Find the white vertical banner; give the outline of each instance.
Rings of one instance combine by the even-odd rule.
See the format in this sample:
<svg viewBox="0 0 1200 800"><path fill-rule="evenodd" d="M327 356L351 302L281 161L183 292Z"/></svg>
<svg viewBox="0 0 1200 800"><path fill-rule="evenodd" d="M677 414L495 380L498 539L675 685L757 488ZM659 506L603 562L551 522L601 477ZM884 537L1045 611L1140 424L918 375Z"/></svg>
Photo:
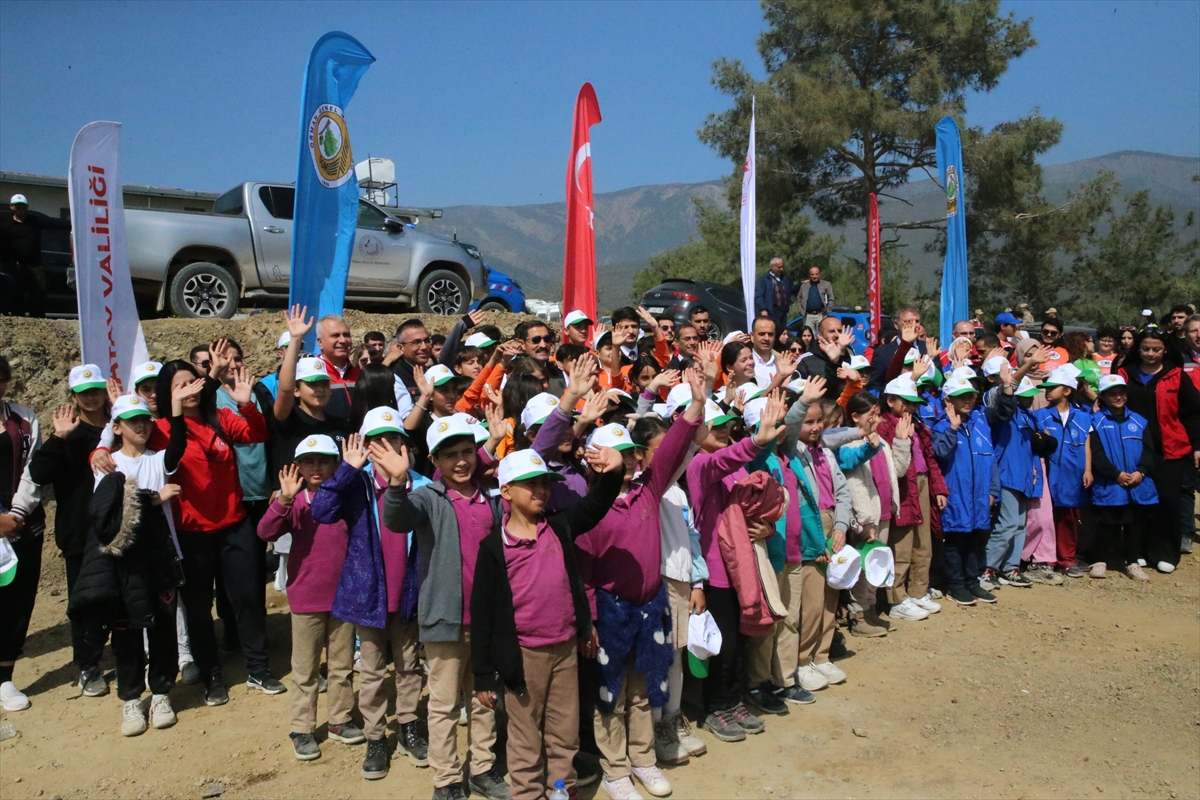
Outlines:
<svg viewBox="0 0 1200 800"><path fill-rule="evenodd" d="M740 256L742 280L747 323L746 332L752 332L755 313L754 303L756 275L756 201L755 108L755 101L752 95L752 114L747 153L744 165L741 204L740 227Z"/></svg>
<svg viewBox="0 0 1200 800"><path fill-rule="evenodd" d="M88 124L77 134L71 150L68 179L82 362L98 365L107 377L120 379L127 391L132 391L132 368L149 359L131 285L123 205L122 183L119 161L121 123L99 121Z"/></svg>

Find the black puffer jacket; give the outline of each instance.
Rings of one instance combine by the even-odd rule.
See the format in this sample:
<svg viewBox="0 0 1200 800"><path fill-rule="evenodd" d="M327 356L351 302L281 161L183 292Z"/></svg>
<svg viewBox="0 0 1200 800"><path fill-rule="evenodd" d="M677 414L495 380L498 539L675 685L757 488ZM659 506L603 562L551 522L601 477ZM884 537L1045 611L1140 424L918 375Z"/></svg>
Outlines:
<svg viewBox="0 0 1200 800"><path fill-rule="evenodd" d="M94 477L88 462L91 452L99 445L102 429L83 421L64 438L52 435L31 455L28 467L31 479L41 486L53 485L56 507L54 529L55 543L66 557L81 555L85 546L89 499L92 493Z"/></svg>
<svg viewBox="0 0 1200 800"><path fill-rule="evenodd" d="M175 589L182 583L181 572L165 516L160 506L154 505L157 492L138 489L134 481L128 481L123 473L116 471L105 476L96 487L91 499L87 537L81 568L68 604L68 616L73 620L86 619L109 625L119 622L131 628L149 628L162 593Z"/></svg>

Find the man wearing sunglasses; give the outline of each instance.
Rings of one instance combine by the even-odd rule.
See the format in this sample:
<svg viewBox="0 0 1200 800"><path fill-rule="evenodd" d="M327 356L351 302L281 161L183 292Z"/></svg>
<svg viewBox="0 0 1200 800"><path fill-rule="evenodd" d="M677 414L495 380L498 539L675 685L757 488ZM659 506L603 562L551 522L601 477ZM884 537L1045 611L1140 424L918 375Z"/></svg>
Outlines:
<svg viewBox="0 0 1200 800"><path fill-rule="evenodd" d="M555 349L557 338L544 321L535 318L523 321L516 326L514 333L515 338L523 343L524 351L523 357L531 358L538 362L548 382L548 392L560 397L566 389L567 381L563 372L551 359Z"/></svg>
<svg viewBox="0 0 1200 800"><path fill-rule="evenodd" d="M1051 370L1057 366L1061 366L1069 362L1069 356L1065 348L1060 345L1062 337L1062 324L1056 320L1047 319L1042 325L1040 335L1042 350L1050 356L1046 369Z"/></svg>

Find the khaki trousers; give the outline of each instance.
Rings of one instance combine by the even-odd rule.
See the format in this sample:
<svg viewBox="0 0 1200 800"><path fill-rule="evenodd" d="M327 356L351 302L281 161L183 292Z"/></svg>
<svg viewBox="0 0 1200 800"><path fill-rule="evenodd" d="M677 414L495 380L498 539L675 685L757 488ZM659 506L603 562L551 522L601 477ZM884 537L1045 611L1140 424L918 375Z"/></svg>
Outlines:
<svg viewBox="0 0 1200 800"><path fill-rule="evenodd" d="M397 722L406 724L417 720L417 709L422 687L422 676L419 665L418 648L418 624L414 621L404 622L397 613L388 615L386 628L358 626L361 660L359 706L364 722L364 733L371 740L386 738L387 697L384 688L387 670L389 643L395 665Z"/></svg>
<svg viewBox="0 0 1200 800"><path fill-rule="evenodd" d="M787 609L787 616L776 624L770 666L770 676L774 684L785 688L795 685L795 676L798 663L802 591L802 565L798 563L788 563L778 577L781 598Z"/></svg>
<svg viewBox="0 0 1200 800"><path fill-rule="evenodd" d="M596 742L602 756L601 764L605 780L611 782L631 776L631 766L650 767L656 764L652 713L645 685L645 678L630 665L627 669L624 682L614 701L614 710L612 714L604 714L597 707L594 717L594 730Z"/></svg>
<svg viewBox="0 0 1200 800"><path fill-rule="evenodd" d="M889 532L888 543L892 549L895 563L894 584L888 591L889 605L895 605L910 597L921 598L928 592L930 566L932 558L932 538L930 524L931 518L928 474L919 474L917 478L920 505L923 522L918 526L897 526L893 524Z"/></svg>
<svg viewBox="0 0 1200 800"><path fill-rule="evenodd" d="M555 780L563 780L569 790L577 778L572 762L579 749L579 688L576 638L563 643L534 648L521 647L526 690L522 695L505 692L505 707L508 717L507 764L513 800L544 800L553 789Z"/></svg>
<svg viewBox="0 0 1200 800"><path fill-rule="evenodd" d="M474 694L474 677L471 666L469 626L462 626L458 642L426 642L425 647L429 676L428 724L429 730L429 760L434 772L434 786L438 788L461 782L464 776L463 762L459 757L457 744L458 704L460 693L468 697L469 743L472 775L478 775L491 771L495 758L493 751L497 740L495 711L485 708Z"/></svg>
<svg viewBox="0 0 1200 800"><path fill-rule="evenodd" d="M799 641L797 662L799 666L806 666L810 663L827 663L836 625L835 615L838 596L838 591L828 586L825 575L814 561L801 565L801 612Z"/></svg>
<svg viewBox="0 0 1200 800"><path fill-rule="evenodd" d="M327 613L302 614L292 612L291 617L292 644L291 671L294 692L291 705L291 732L312 734L316 729L319 671L322 649L328 648L328 673L327 686L328 720L329 724L342 724L350 721L353 704L352 674L353 666L354 625L340 620Z"/></svg>

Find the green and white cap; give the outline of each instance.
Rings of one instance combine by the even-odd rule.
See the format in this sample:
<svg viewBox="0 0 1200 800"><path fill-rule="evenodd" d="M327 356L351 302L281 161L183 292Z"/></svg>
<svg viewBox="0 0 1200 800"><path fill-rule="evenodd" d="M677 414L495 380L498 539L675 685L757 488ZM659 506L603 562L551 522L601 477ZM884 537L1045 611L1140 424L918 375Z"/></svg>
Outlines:
<svg viewBox="0 0 1200 800"><path fill-rule="evenodd" d="M911 377L911 374L903 374L892 380L885 386L884 395L892 395L914 403L923 403L924 401L919 395L915 384Z"/></svg>
<svg viewBox="0 0 1200 800"><path fill-rule="evenodd" d="M330 381L331 378L323 359L315 357L300 358L297 363L296 372L296 380L304 382Z"/></svg>
<svg viewBox="0 0 1200 800"><path fill-rule="evenodd" d="M718 426L737 419L737 415L725 412L714 400L710 399L706 402L704 422L707 426L712 427Z"/></svg>
<svg viewBox="0 0 1200 800"><path fill-rule="evenodd" d="M469 380L464 376L456 374L447 366L443 364L438 364L425 370L424 374L426 379L432 386L439 387L446 385L453 381L462 381Z"/></svg>
<svg viewBox="0 0 1200 800"><path fill-rule="evenodd" d="M878 588L894 586L894 556L890 548L882 542L875 540L860 545L857 549L861 559L863 573L868 583L872 586Z"/></svg>
<svg viewBox="0 0 1200 800"><path fill-rule="evenodd" d="M1057 386L1065 386L1074 389L1078 388L1078 374L1073 367L1063 366L1053 370L1047 378L1041 385L1042 388L1049 388Z"/></svg>
<svg viewBox="0 0 1200 800"><path fill-rule="evenodd" d="M0 541L0 587L7 586L15 579L18 566L18 559L14 550L6 538Z"/></svg>
<svg viewBox="0 0 1200 800"><path fill-rule="evenodd" d="M291 339L290 332L285 330L280 336L277 341L277 349L282 349L288 347L290 344Z"/></svg>
<svg viewBox="0 0 1200 800"><path fill-rule="evenodd" d="M521 422L527 431L534 426L543 424L549 416L560 403L559 398L547 392L543 392L536 395L528 401L521 413Z"/></svg>
<svg viewBox="0 0 1200 800"><path fill-rule="evenodd" d="M807 384L807 379L802 377L797 377L787 384L786 389L798 395L803 394Z"/></svg>
<svg viewBox="0 0 1200 800"><path fill-rule="evenodd" d="M77 393L97 388L104 389L107 385L103 372L96 364L82 364L71 369L69 377L69 384L71 391Z"/></svg>
<svg viewBox="0 0 1200 800"><path fill-rule="evenodd" d="M533 449L523 449L509 454L502 459L498 467L497 473L499 485L504 486L510 483L545 476L553 481L560 481L565 480L564 476L550 470L543 459Z"/></svg>
<svg viewBox="0 0 1200 800"><path fill-rule="evenodd" d="M136 366L133 371L133 382L134 388L145 380L156 379L160 373L163 365L159 362L151 361Z"/></svg>
<svg viewBox="0 0 1200 800"><path fill-rule="evenodd" d="M1042 389L1034 380L1025 375L1022 379L1015 393L1017 397L1035 397L1042 394Z"/></svg>
<svg viewBox="0 0 1200 800"><path fill-rule="evenodd" d="M849 363L849 368L858 371L869 369L871 365L869 360L863 355L853 355Z"/></svg>
<svg viewBox="0 0 1200 800"><path fill-rule="evenodd" d="M465 346L469 347L486 348L498 343L497 341L491 338L487 334L480 332L476 332L467 337L464 343Z"/></svg>
<svg viewBox="0 0 1200 800"><path fill-rule="evenodd" d="M742 413L743 421L745 426L748 431L756 429L761 419L763 410L769 401L769 398L763 397L759 397L744 405Z"/></svg>
<svg viewBox="0 0 1200 800"><path fill-rule="evenodd" d="M369 410L365 416L359 432L360 436L364 437L392 433L404 433L399 412L395 409L388 406L382 406Z"/></svg>
<svg viewBox="0 0 1200 800"><path fill-rule="evenodd" d="M970 381L961 376L956 376L952 375L943 386L943 393L947 396L958 396L973 393L978 394L978 391Z"/></svg>
<svg viewBox="0 0 1200 800"><path fill-rule="evenodd" d="M916 347L911 347L906 353L903 362L906 365L911 365L915 363L919 355L919 353Z"/></svg>
<svg viewBox="0 0 1200 800"><path fill-rule="evenodd" d="M118 419L129 419L140 416L153 417L144 400L136 394L118 396L112 407L111 417L114 421Z"/></svg>
<svg viewBox="0 0 1200 800"><path fill-rule="evenodd" d="M562 323L563 327L568 327L582 322L586 322L591 325L593 322L583 311L575 310L570 312L563 318Z"/></svg>
<svg viewBox="0 0 1200 800"><path fill-rule="evenodd" d="M676 412L687 408L690 404L692 400L692 396L691 387L685 383L680 383L671 389L664 404L665 417L670 417Z"/></svg>
<svg viewBox="0 0 1200 800"><path fill-rule="evenodd" d="M487 441L489 437L488 429L476 418L469 414L463 412L459 412L451 416L463 418L462 419L474 433L476 445Z"/></svg>
<svg viewBox="0 0 1200 800"><path fill-rule="evenodd" d="M588 438L587 447L607 447L620 451L640 446L633 442L627 428L617 423L610 423L595 430Z"/></svg>
<svg viewBox="0 0 1200 800"><path fill-rule="evenodd" d="M476 442L476 432L464 418L467 415L457 415L457 414L433 420L427 432L427 444L430 453L434 453L448 440L459 437L469 437L472 442Z"/></svg>
<svg viewBox="0 0 1200 800"><path fill-rule="evenodd" d="M1103 393L1108 390L1117 386L1128 386L1125 378L1118 374L1111 374L1100 377L1098 385L1098 389L1099 393Z"/></svg>
<svg viewBox="0 0 1200 800"><path fill-rule="evenodd" d="M993 356L985 361L983 365L983 373L985 377L989 377L1000 374L1002 368L1008 365L1008 360L1002 356Z"/></svg>
<svg viewBox="0 0 1200 800"><path fill-rule="evenodd" d="M830 553L830 561L825 565L826 581L829 586L838 590L849 589L856 583L861 572L861 557L856 549L848 545L843 545L842 549L835 553Z"/></svg>
<svg viewBox="0 0 1200 800"><path fill-rule="evenodd" d="M341 457L336 443L329 435L317 434L305 438L297 445L293 458L298 461L303 455L314 454Z"/></svg>

